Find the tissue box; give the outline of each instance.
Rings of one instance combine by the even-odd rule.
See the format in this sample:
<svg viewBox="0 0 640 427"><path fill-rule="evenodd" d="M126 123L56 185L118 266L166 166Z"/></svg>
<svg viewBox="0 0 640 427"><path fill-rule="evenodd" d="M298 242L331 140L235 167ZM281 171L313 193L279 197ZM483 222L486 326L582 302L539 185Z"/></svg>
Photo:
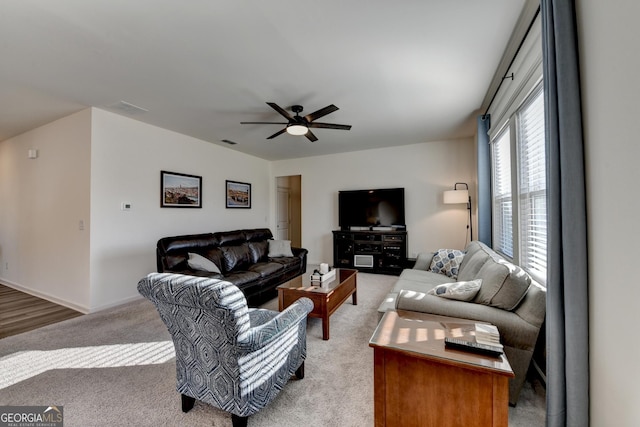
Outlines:
<svg viewBox="0 0 640 427"><path fill-rule="evenodd" d="M329 272L321 275L317 273L312 274L311 276L311 280L315 282L326 282L335 279L335 270L330 270Z"/></svg>

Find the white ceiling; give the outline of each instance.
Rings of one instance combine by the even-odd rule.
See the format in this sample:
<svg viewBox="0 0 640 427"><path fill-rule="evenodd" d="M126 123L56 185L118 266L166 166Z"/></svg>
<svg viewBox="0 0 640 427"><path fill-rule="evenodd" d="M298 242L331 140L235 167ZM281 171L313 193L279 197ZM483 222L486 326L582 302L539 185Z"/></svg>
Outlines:
<svg viewBox="0 0 640 427"><path fill-rule="evenodd" d="M477 111L481 107L525 0L326 0L322 1L290 0L253 1L245 0L19 0L0 3L0 141L90 106L125 114L112 107L122 100L149 110L131 118L270 160L286 159L473 136ZM282 117L265 104L268 100L286 108L294 104L304 105L304 115L333 103L341 109L318 121L353 125L351 131L316 129L317 142L284 134L272 140L265 139L282 127L275 125L240 125L241 121L282 121ZM238 143L232 147L221 142L224 138Z"/></svg>

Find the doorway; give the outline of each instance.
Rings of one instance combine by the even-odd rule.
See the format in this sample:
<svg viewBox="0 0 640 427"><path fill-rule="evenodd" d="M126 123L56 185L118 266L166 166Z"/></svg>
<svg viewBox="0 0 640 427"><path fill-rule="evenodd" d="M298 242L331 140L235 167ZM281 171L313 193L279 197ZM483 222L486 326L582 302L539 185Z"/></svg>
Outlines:
<svg viewBox="0 0 640 427"><path fill-rule="evenodd" d="M301 214L301 175L276 177L276 238L282 240L290 240L293 247L302 247Z"/></svg>

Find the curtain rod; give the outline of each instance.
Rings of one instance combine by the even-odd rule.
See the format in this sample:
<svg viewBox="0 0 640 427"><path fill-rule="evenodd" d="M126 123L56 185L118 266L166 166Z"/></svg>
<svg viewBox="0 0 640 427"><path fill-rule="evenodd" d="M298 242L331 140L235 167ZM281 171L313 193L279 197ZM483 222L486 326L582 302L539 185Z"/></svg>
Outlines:
<svg viewBox="0 0 640 427"><path fill-rule="evenodd" d="M536 11L516 51L507 68L507 72L509 71L522 47L529 33L532 28L534 23L540 12L540 5ZM513 71L510 75L507 75L502 78L487 107L484 114L482 116L483 121L486 118L487 114L501 87L504 80L509 79L514 79Z"/></svg>

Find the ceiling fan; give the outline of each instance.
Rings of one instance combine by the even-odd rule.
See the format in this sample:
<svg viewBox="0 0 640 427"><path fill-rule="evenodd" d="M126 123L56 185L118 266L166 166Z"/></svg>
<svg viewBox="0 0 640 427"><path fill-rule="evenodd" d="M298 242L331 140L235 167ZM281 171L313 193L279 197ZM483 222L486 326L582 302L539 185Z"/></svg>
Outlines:
<svg viewBox="0 0 640 427"><path fill-rule="evenodd" d="M314 122L318 119L333 112L338 110L339 108L332 104L316 111L305 116L298 115L303 111L303 107L299 105L292 105L291 110L295 115L294 117L284 109L271 101L266 103L289 121L285 123L279 122L241 122L241 124L274 124L285 125L285 127L266 139L272 139L286 132L292 135L303 135L312 142L319 140L311 131L310 128L322 128L329 129L350 130L352 125L346 125Z"/></svg>

